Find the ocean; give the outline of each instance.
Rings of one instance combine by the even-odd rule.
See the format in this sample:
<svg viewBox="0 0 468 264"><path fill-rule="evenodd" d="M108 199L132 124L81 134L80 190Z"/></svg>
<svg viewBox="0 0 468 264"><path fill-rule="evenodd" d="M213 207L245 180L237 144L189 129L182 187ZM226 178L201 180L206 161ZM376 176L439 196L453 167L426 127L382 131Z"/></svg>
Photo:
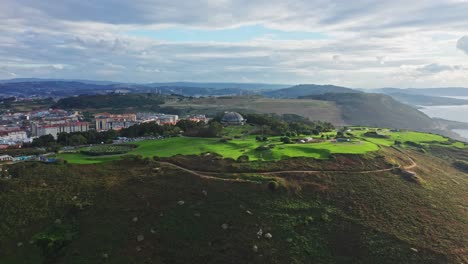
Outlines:
<svg viewBox="0 0 468 264"><path fill-rule="evenodd" d="M419 110L431 117L436 117L445 119L450 120L464 122L468 123L468 105L460 105L456 106L425 106ZM468 130L464 129L455 129L457 130L452 130L468 140ZM468 99L468 97L455 97L453 98Z"/></svg>

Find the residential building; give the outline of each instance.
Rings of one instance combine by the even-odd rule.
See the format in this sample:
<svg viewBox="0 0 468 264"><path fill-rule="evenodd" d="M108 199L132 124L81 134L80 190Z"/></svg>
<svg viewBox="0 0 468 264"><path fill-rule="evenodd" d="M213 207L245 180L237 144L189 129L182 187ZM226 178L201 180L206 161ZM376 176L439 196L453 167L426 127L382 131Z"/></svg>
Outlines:
<svg viewBox="0 0 468 264"><path fill-rule="evenodd" d="M119 130L125 128L127 128L133 125L138 124L137 120L137 116L134 114L114 114L104 113L100 113L95 115L96 130L99 131L106 131L111 129L115 130Z"/></svg>
<svg viewBox="0 0 468 264"><path fill-rule="evenodd" d="M42 124L34 123L32 125L31 131L33 136L39 137L41 136L50 134L51 135L56 139L58 134L63 132L67 133L78 132L85 132L89 130L89 123L87 122L71 122L67 123L50 125L46 125Z"/></svg>

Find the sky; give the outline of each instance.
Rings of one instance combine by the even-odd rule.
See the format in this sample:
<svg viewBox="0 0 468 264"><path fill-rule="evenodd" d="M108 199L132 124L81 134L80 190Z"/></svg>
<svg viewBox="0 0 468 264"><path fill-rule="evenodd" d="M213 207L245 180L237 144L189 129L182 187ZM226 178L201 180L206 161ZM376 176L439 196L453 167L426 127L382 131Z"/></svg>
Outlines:
<svg viewBox="0 0 468 264"><path fill-rule="evenodd" d="M468 0L391 0L343 0L339 1L321 0L204 0L200 1L156 0L0 0L0 79L23 78L54 78L104 80L138 83L180 81L213 82L243 82L293 84L307 83L340 85L357 88L398 87L447 87L468 86Z"/></svg>

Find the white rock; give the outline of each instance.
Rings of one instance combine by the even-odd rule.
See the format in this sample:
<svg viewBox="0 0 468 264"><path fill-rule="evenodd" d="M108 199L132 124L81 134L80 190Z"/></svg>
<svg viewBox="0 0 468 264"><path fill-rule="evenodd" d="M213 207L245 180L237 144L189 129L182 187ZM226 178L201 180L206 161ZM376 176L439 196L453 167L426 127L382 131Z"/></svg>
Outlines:
<svg viewBox="0 0 468 264"><path fill-rule="evenodd" d="M139 252L143 249L142 248L138 246L137 248L136 246L136 251Z"/></svg>
<svg viewBox="0 0 468 264"><path fill-rule="evenodd" d="M61 219L56 219L55 222L55 224L61 224L62 223Z"/></svg>
<svg viewBox="0 0 468 264"><path fill-rule="evenodd" d="M260 229L257 233L257 236L260 237L263 235L263 231L260 227Z"/></svg>
<svg viewBox="0 0 468 264"><path fill-rule="evenodd" d="M293 239L292 238L288 238L285 240L289 243L293 242Z"/></svg>
<svg viewBox="0 0 468 264"><path fill-rule="evenodd" d="M265 238L270 239L272 238L272 235L270 233L266 233L264 236Z"/></svg>
<svg viewBox="0 0 468 264"><path fill-rule="evenodd" d="M23 245L23 243L22 242L18 242L17 245L17 247L22 247Z"/></svg>
<svg viewBox="0 0 468 264"><path fill-rule="evenodd" d="M105 260L106 259L110 256L106 253L103 253L102 256Z"/></svg>
<svg viewBox="0 0 468 264"><path fill-rule="evenodd" d="M137 241L140 242L144 240L144 236L142 235L138 235L137 237Z"/></svg>
<svg viewBox="0 0 468 264"><path fill-rule="evenodd" d="M138 222L139 218L138 220L138 217L135 217L131 220L134 222Z"/></svg>
<svg viewBox="0 0 468 264"><path fill-rule="evenodd" d="M258 246L257 245L253 245L252 249L253 251L253 252L257 253L258 251Z"/></svg>
<svg viewBox="0 0 468 264"><path fill-rule="evenodd" d="M415 248L410 248L411 250L417 253L419 251Z"/></svg>
<svg viewBox="0 0 468 264"><path fill-rule="evenodd" d="M152 228L151 227L150 231L153 235L154 234L157 232Z"/></svg>
<svg viewBox="0 0 468 264"><path fill-rule="evenodd" d="M246 213L250 215L254 215L253 214L251 211L247 210Z"/></svg>
<svg viewBox="0 0 468 264"><path fill-rule="evenodd" d="M225 223L221 225L221 228L225 230L229 228L228 224Z"/></svg>
<svg viewBox="0 0 468 264"><path fill-rule="evenodd" d="M186 203L182 200L181 200L176 203L179 205L183 205Z"/></svg>
<svg viewBox="0 0 468 264"><path fill-rule="evenodd" d="M202 190L202 194L205 196L207 196L207 191L206 190Z"/></svg>

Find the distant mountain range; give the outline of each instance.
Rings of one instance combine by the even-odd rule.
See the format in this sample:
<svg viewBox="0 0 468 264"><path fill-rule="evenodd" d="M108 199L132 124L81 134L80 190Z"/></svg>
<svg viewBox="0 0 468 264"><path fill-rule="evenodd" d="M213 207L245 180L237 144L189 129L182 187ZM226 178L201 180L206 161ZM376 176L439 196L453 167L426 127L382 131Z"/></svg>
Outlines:
<svg viewBox="0 0 468 264"><path fill-rule="evenodd" d="M359 93L368 92L386 94L401 102L415 106L448 105L459 105L468 104L468 100L449 98L447 96L468 96L468 88L453 87L441 88L413 88L403 89L395 88L365 89L353 89L345 87L330 85L303 84L294 86L279 84L243 83L162 82L158 82L142 84L132 83L121 83L109 81L77 80L51 79L25 78L0 80L0 97L66 97L84 94L99 94L115 92L120 93L149 93L176 94L195 97L206 96L241 95L257 94L273 98L294 98L332 93Z"/></svg>

